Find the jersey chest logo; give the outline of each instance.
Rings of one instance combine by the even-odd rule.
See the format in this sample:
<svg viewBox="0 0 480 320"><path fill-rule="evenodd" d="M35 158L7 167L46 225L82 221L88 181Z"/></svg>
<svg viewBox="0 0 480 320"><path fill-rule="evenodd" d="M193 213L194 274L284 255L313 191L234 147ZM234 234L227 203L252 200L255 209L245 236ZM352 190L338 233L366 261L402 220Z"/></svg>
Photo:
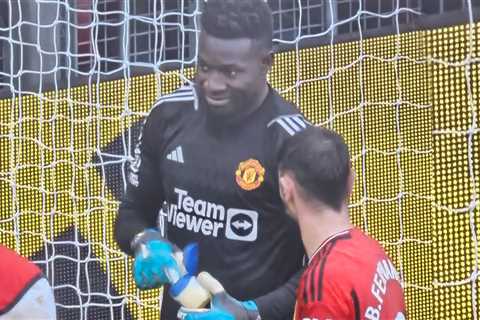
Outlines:
<svg viewBox="0 0 480 320"><path fill-rule="evenodd" d="M254 159L249 159L240 163L235 173L236 179L237 184L243 189L249 191L256 189L263 183L265 175L265 169L258 160Z"/></svg>

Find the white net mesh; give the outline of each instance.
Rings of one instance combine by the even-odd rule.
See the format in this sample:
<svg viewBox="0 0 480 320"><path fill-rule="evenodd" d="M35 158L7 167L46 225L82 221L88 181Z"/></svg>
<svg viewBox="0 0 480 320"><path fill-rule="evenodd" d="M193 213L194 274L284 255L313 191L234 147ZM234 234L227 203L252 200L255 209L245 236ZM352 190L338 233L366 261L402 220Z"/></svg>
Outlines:
<svg viewBox="0 0 480 320"><path fill-rule="evenodd" d="M312 122L330 127L344 135L349 145L357 177L351 207L353 222L382 242L400 271L405 290L409 316L413 319L448 318L477 318L478 245L476 228L479 217L479 100L480 25L477 21L479 1L349 0L268 0L274 12L276 44L286 50L277 54L270 81L286 98L297 104ZM0 106L0 242L29 257L43 268L54 289L60 319L159 319L159 291L138 292L131 279L130 260L120 252L113 238L112 226L125 183L122 169L131 158L141 120L157 98L174 90L182 79L192 78L197 49L198 23L196 19L202 10L201 1L42 0L28 1L0 1L0 92L4 97ZM448 16L451 27L438 26Z"/></svg>

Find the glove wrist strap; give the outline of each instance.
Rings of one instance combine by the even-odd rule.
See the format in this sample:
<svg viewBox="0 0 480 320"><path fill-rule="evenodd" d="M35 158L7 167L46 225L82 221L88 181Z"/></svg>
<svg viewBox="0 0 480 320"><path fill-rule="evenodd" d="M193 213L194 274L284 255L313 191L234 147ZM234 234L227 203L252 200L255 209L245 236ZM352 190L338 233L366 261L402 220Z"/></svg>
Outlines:
<svg viewBox="0 0 480 320"><path fill-rule="evenodd" d="M132 250L135 251L141 244L145 244L150 241L153 240L165 240L161 235L156 229L145 229L145 230L137 234L132 240L130 245Z"/></svg>
<svg viewBox="0 0 480 320"><path fill-rule="evenodd" d="M247 313L248 319L251 320L261 320L261 316L259 315L258 311L249 311L248 309Z"/></svg>

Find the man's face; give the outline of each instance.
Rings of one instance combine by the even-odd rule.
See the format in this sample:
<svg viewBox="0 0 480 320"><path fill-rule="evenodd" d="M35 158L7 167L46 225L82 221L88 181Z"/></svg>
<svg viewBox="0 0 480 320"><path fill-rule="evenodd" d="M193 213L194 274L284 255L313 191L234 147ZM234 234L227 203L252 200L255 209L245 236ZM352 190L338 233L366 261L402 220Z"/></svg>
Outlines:
<svg viewBox="0 0 480 320"><path fill-rule="evenodd" d="M198 68L196 76L196 82L200 90L200 93L208 105L208 109L214 116L234 118L246 113L258 105L254 105L265 90L266 84L266 74L268 70L270 61L264 51L253 45L253 40L247 38L233 39L222 39L211 36L203 30L199 39L199 47Z"/></svg>

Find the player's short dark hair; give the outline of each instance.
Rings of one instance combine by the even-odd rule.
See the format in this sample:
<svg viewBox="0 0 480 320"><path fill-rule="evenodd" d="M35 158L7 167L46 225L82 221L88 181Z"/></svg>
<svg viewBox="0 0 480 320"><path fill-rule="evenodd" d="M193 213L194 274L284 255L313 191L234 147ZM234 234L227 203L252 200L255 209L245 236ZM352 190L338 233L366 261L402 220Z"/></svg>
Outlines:
<svg viewBox="0 0 480 320"><path fill-rule="evenodd" d="M351 168L348 148L341 136L333 131L320 127L312 126L286 140L281 149L279 155L279 168L280 172L291 172L309 199L315 199L332 208L339 210L347 196L348 190L348 179Z"/></svg>
<svg viewBox="0 0 480 320"><path fill-rule="evenodd" d="M270 50L272 48L273 28L272 12L267 3L263 0L208 0L205 5L204 10L201 16L201 24L206 33L212 36L223 39L249 38L255 40L265 48Z"/></svg>

